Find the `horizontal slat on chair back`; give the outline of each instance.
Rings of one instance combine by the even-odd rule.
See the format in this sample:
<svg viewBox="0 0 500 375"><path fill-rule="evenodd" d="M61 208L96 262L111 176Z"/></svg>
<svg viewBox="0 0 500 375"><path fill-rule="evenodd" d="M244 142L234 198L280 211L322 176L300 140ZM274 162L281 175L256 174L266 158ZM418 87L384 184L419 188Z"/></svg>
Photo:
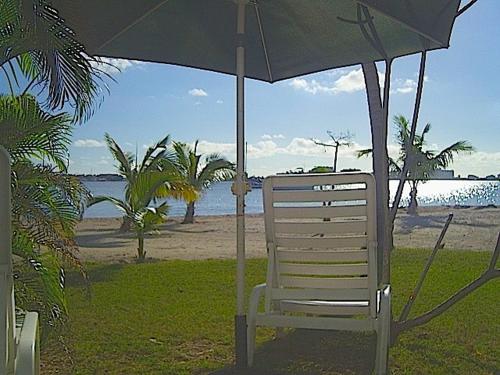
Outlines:
<svg viewBox="0 0 500 375"><path fill-rule="evenodd" d="M284 287L303 288L333 289L343 288L342 289L348 288L359 289L368 288L367 277L351 277L347 278L333 277L307 277L302 274L297 276L287 276L282 274L280 277L280 285Z"/></svg>
<svg viewBox="0 0 500 375"><path fill-rule="evenodd" d="M352 218L356 217L362 219L366 214L366 206L362 205L352 205L352 206L322 207L295 206L285 207L274 207L274 214L275 218L304 219L343 218ZM320 199L316 202L327 202Z"/></svg>
<svg viewBox="0 0 500 375"><path fill-rule="evenodd" d="M368 262L368 254L367 250L360 249L362 250L349 250L327 251L311 251L307 250L303 251L287 250L276 250L277 256L280 262L320 262L331 263L338 262L342 263L359 262Z"/></svg>
<svg viewBox="0 0 500 375"><path fill-rule="evenodd" d="M324 201L351 201L366 200L365 189L350 189L348 190L340 190L336 191L334 190L312 191L305 190L305 191L296 190L296 191L285 190L279 191L281 190L274 191L273 198L274 202L318 202L318 195Z"/></svg>
<svg viewBox="0 0 500 375"><path fill-rule="evenodd" d="M307 290L322 290L331 291L329 300L339 300L336 290L344 290L344 297L349 295L348 290L360 296L356 291L366 290L361 300L369 300L370 304L375 300L376 284L372 282L376 272L375 264L369 264L373 256L376 233L374 205L374 184L372 175L362 173L353 174L332 174L289 176L273 176L266 179L264 185L264 195L266 230L266 237L270 251L274 252L274 272L268 275L268 285L273 286L270 299L282 299L276 291L294 291L298 299L306 300ZM355 310L367 312L368 308ZM301 309L294 305L294 312Z"/></svg>
<svg viewBox="0 0 500 375"><path fill-rule="evenodd" d="M293 274L316 275L328 276L332 274L332 272L336 275L342 276L347 275L368 275L368 265L366 264L309 264L287 263L282 261L280 265L280 272L283 274Z"/></svg>
<svg viewBox="0 0 500 375"><path fill-rule="evenodd" d="M332 223L331 221L322 222L274 222L274 229L276 233L284 233L307 234L311 235L316 234L326 234L331 235L336 234L340 235L362 233L366 230L366 224L365 220L353 220L349 221Z"/></svg>

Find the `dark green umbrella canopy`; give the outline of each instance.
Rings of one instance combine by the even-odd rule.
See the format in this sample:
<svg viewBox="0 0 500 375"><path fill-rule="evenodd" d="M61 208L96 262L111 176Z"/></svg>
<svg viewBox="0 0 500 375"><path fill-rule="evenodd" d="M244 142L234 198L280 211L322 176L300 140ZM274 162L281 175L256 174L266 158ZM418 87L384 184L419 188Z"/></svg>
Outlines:
<svg viewBox="0 0 500 375"><path fill-rule="evenodd" d="M427 50L448 47L452 26L461 0L253 0L247 4L245 45L246 55L246 77L271 82L319 71L366 62L383 60ZM174 64L236 75L235 56L237 3L229 0L54 0L53 5L75 30L78 39L83 42L89 53L95 55Z"/></svg>

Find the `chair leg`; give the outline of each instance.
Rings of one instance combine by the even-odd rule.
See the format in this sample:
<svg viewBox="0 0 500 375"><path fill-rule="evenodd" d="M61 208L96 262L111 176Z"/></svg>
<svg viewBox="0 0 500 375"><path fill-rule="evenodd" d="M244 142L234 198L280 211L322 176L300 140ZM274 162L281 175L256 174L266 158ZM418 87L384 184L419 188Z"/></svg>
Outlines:
<svg viewBox="0 0 500 375"><path fill-rule="evenodd" d="M250 297L249 306L249 310L247 319L247 355L248 365L250 368L253 364L253 360L255 347L256 327L256 319L259 302L261 296L265 289L265 283L257 286L253 289Z"/></svg>
<svg viewBox="0 0 500 375"><path fill-rule="evenodd" d="M391 313L391 300L390 287L388 286L381 293L379 317L377 333L377 341L376 356L375 373L378 375L386 375L388 372L388 363L389 345L390 335Z"/></svg>

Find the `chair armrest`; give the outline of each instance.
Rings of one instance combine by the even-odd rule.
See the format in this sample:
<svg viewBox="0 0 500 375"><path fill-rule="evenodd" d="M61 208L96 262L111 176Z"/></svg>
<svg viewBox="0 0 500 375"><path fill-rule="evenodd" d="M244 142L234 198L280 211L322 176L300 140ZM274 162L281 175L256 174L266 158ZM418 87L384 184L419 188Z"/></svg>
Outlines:
<svg viewBox="0 0 500 375"><path fill-rule="evenodd" d="M390 314L391 294L391 285L389 284L384 284L379 291L378 312L379 314L383 314L387 313L387 309L389 309L388 313Z"/></svg>
<svg viewBox="0 0 500 375"><path fill-rule="evenodd" d="M382 285L382 286L380 290L383 296L385 294L387 296L391 294L391 285L389 284L386 284Z"/></svg>
<svg viewBox="0 0 500 375"><path fill-rule="evenodd" d="M39 374L40 370L39 334L38 319L38 313L34 312L27 312L25 316L18 340L18 344L16 350L16 375L30 375Z"/></svg>
<svg viewBox="0 0 500 375"><path fill-rule="evenodd" d="M260 298L262 297L264 291L265 291L266 286L265 282L254 287L251 293L249 303L249 315L250 319L256 316Z"/></svg>

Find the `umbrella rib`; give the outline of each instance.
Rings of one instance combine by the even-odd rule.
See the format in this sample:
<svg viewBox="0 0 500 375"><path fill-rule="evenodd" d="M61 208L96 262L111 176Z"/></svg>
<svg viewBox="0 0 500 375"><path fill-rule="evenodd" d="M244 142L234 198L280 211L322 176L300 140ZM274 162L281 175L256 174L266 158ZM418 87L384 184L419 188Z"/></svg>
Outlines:
<svg viewBox="0 0 500 375"><path fill-rule="evenodd" d="M152 13L161 7L170 0L164 0L159 3L145 13L141 16L115 34L109 39L107 40L96 49L97 52L106 46L120 36L126 32L131 28L142 21Z"/></svg>
<svg viewBox="0 0 500 375"><path fill-rule="evenodd" d="M259 27L259 31L262 44L262 46L265 58L269 79L272 83L273 79L267 48L267 46L264 35L263 28L260 15L260 11L256 0L254 3L254 7L256 14L257 22Z"/></svg>
<svg viewBox="0 0 500 375"><path fill-rule="evenodd" d="M358 2L366 6L367 7L372 9L382 14L388 18L394 21L399 23L405 27L416 33L417 33L430 40L436 43L440 46L442 46L446 44L439 40L407 23L399 19L384 11L379 9L371 4L367 3L367 1L365 0L357 0Z"/></svg>

